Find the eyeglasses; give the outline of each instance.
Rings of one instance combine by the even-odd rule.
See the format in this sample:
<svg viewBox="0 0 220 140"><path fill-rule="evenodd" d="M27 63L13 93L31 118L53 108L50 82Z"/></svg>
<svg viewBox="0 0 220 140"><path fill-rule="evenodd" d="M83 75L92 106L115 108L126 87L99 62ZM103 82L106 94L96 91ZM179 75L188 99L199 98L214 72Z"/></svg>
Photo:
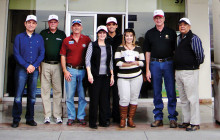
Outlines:
<svg viewBox="0 0 220 140"><path fill-rule="evenodd" d="M81 24L81 21L77 20L75 20L71 22L73 23L71 24L79 23L77 24Z"/></svg>

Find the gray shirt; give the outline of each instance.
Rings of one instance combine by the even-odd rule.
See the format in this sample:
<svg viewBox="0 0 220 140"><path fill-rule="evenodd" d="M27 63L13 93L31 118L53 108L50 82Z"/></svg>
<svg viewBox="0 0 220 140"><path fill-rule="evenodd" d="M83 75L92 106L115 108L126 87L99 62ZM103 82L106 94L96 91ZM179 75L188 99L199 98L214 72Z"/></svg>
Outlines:
<svg viewBox="0 0 220 140"><path fill-rule="evenodd" d="M107 57L106 50L106 46L99 46L101 50L101 54L100 63L99 73L100 75L107 74L107 67L106 63ZM86 54L86 58L85 63L86 63L86 67L90 67L91 69L91 59L93 48L92 43L90 43L87 50ZM111 55L110 66L110 70L113 70L113 59ZM111 48L111 53L112 51L112 46Z"/></svg>

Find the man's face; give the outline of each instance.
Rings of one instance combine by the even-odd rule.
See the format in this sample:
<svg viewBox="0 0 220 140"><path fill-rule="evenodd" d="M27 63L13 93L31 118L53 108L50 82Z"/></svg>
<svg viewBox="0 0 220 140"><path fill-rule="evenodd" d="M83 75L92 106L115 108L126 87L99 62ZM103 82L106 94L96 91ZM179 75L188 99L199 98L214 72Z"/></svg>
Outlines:
<svg viewBox="0 0 220 140"><path fill-rule="evenodd" d="M32 32L34 31L37 26L37 22L33 20L28 20L30 21L27 21L24 23L27 31Z"/></svg>
<svg viewBox="0 0 220 140"><path fill-rule="evenodd" d="M112 22L111 22L106 25L109 33L110 31L111 33L115 32L118 26L116 23Z"/></svg>
<svg viewBox="0 0 220 140"><path fill-rule="evenodd" d="M80 34L83 28L80 24L76 23L73 25L72 24L71 30L72 28L72 32L76 34Z"/></svg>
<svg viewBox="0 0 220 140"><path fill-rule="evenodd" d="M57 20L53 19L49 21L48 20L49 29L52 30L56 30L58 26L59 22Z"/></svg>
<svg viewBox="0 0 220 140"><path fill-rule="evenodd" d="M156 15L153 19L155 23L156 26L160 26L164 25L165 17L157 16Z"/></svg>
<svg viewBox="0 0 220 140"><path fill-rule="evenodd" d="M187 34L189 31L191 27L190 25L184 22L181 22L179 25L179 30L181 34Z"/></svg>

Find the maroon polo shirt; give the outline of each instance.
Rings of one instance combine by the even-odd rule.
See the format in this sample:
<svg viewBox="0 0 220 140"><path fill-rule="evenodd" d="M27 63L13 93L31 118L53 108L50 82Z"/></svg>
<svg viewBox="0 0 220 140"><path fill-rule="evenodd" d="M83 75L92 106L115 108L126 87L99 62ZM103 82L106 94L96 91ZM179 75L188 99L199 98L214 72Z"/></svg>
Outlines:
<svg viewBox="0 0 220 140"><path fill-rule="evenodd" d="M67 63L75 67L78 66L84 66L85 62L85 58L86 50L88 46L91 41L91 39L87 36L81 34L79 39L77 43L72 37L72 33L71 35L63 40L62 46L60 51L60 55L66 56L66 63Z"/></svg>

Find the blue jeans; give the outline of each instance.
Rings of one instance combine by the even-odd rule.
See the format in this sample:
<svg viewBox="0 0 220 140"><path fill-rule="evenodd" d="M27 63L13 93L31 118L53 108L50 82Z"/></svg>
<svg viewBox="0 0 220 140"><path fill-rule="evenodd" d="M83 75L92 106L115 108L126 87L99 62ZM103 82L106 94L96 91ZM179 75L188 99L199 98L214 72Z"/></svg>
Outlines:
<svg viewBox="0 0 220 140"><path fill-rule="evenodd" d="M36 99L36 93L37 81L39 72L37 68L33 73L29 74L27 74L27 70L21 66L17 64L16 66L15 73L15 95L13 107L12 114L13 120L14 122L18 122L22 119L20 117L22 113L22 98L24 89L26 84L27 84L27 100L26 113L25 117L27 121L35 120L34 119L34 107Z"/></svg>
<svg viewBox="0 0 220 140"><path fill-rule="evenodd" d="M76 114L74 102L75 90L77 89L79 99L78 102L78 112L77 119L79 120L84 119L85 115L85 108L87 104L86 99L85 101L85 96L83 84L83 80L85 76L85 72L86 72L84 69L80 70L68 67L67 66L67 71L69 71L72 76L71 79L71 81L67 82L65 79L66 97L66 101L67 109L68 119L70 119L75 120L76 116Z"/></svg>
<svg viewBox="0 0 220 140"><path fill-rule="evenodd" d="M162 78L164 78L165 86L166 91L168 99L168 109L169 117L168 115L169 120L177 120L177 117L175 117L179 114L176 111L176 98L175 85L174 74L173 61L167 61L163 62L151 61L150 64L150 69L151 73L152 81L154 92L154 104L155 108L153 111L155 120L163 120L163 112L162 112L164 107L162 99Z"/></svg>

